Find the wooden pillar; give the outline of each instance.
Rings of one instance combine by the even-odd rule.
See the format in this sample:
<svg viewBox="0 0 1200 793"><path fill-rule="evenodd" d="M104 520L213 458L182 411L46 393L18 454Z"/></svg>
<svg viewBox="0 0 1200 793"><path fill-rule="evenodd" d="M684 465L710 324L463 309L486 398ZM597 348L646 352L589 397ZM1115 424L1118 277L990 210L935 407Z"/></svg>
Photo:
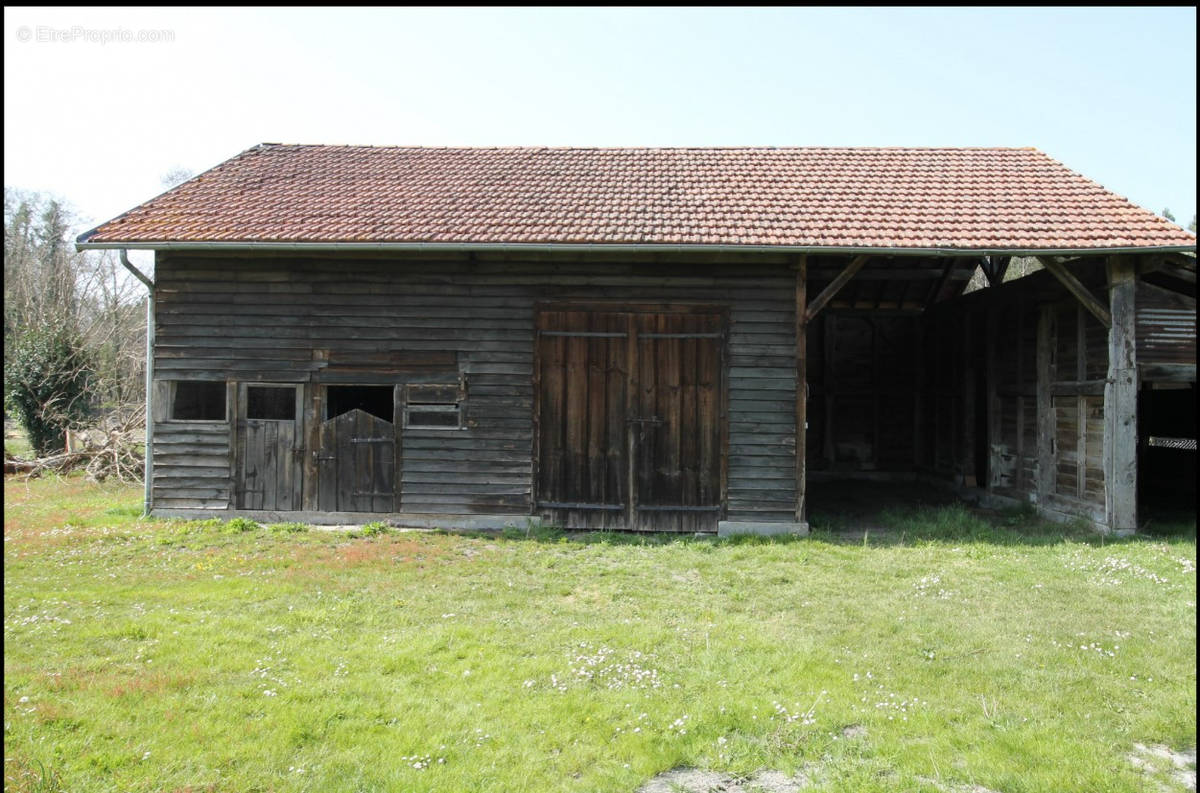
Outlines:
<svg viewBox="0 0 1200 793"><path fill-rule="evenodd" d="M1055 421L1051 388L1057 374L1054 359L1055 323L1055 310L1053 306L1042 306L1039 315L1036 340L1036 360L1037 374L1035 387L1037 424L1037 446L1036 450L1037 470L1035 485L1038 503L1044 505L1055 489L1057 455L1055 447Z"/></svg>
<svg viewBox="0 0 1200 793"><path fill-rule="evenodd" d="M1135 530L1137 526L1137 385L1135 317L1136 263L1131 256L1114 254L1108 261L1109 311L1112 321L1109 330L1109 364L1104 400L1105 425L1104 454L1107 515L1109 528L1115 530Z"/></svg>
<svg viewBox="0 0 1200 793"><path fill-rule="evenodd" d="M795 287L795 343L796 373L795 418L796 447L795 451L796 501L795 518L797 522L805 522L807 513L806 486L807 410L808 393L807 372L807 256L802 254L796 264Z"/></svg>

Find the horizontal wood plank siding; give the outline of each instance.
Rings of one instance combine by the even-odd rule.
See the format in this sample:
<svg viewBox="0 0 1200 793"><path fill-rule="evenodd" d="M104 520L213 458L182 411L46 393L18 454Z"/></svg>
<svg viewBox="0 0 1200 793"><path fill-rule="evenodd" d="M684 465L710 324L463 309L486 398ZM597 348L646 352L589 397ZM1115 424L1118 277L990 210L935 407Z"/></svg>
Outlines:
<svg viewBox="0 0 1200 793"><path fill-rule="evenodd" d="M1138 282L1136 296L1136 355L1139 364L1173 363L1194 365L1196 361L1196 299L1143 282Z"/></svg>
<svg viewBox="0 0 1200 793"><path fill-rule="evenodd" d="M528 514L532 513L534 316L537 303L548 301L703 304L728 308L729 416L728 519L742 521L793 520L795 504L795 394L793 278L787 268L775 265L671 265L538 261L522 259L482 262L270 257L250 258L159 254L155 370L158 379L225 379L265 382L369 382L372 366L336 366L329 354L403 352L433 356L451 352L468 386L463 429L403 429L399 509L412 513L461 514ZM423 369L418 360L395 370L396 381L437 382L436 367ZM172 447L156 434L156 467ZM156 501L174 498L166 478L161 489L156 475Z"/></svg>
<svg viewBox="0 0 1200 793"><path fill-rule="evenodd" d="M156 507L186 509L228 509L232 498L230 438L230 424L225 422L161 421L154 424L154 460L153 481L154 503Z"/></svg>

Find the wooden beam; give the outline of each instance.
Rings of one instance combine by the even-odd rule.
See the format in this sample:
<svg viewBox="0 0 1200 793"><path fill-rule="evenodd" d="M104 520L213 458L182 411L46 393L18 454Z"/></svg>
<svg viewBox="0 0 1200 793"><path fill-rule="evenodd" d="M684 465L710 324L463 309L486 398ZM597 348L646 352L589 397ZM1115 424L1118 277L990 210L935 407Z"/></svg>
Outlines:
<svg viewBox="0 0 1200 793"><path fill-rule="evenodd" d="M1075 298L1107 328L1112 328L1112 318L1109 311L1064 265L1058 262L1051 257L1037 257L1047 271L1052 273Z"/></svg>
<svg viewBox="0 0 1200 793"><path fill-rule="evenodd" d="M853 276L861 270L870 257L861 255L854 258L843 271L836 276L817 297L808 304L804 317L806 323L811 322L824 307L828 304Z"/></svg>
<svg viewBox="0 0 1200 793"><path fill-rule="evenodd" d="M795 287L795 361L796 373L795 418L796 447L795 452L796 499L795 520L799 523L806 521L806 444L808 387L807 380L807 256L801 253L796 264Z"/></svg>
<svg viewBox="0 0 1200 793"><path fill-rule="evenodd" d="M1195 285L1196 281L1196 270L1170 263L1162 259L1138 267L1138 275L1158 273Z"/></svg>
<svg viewBox="0 0 1200 793"><path fill-rule="evenodd" d="M862 271L855 276L858 281L911 281L926 282L941 279L944 272L944 266L926 268L897 268L887 267ZM809 266L809 279L814 282L830 281L840 273L842 268L834 268ZM969 281L972 273L961 270L956 270L951 273L950 280L959 281Z"/></svg>
<svg viewBox="0 0 1200 793"><path fill-rule="evenodd" d="M1139 380L1146 382L1196 383L1196 363L1168 363L1144 364L1138 363Z"/></svg>
<svg viewBox="0 0 1200 793"><path fill-rule="evenodd" d="M1137 530L1137 398L1138 376L1136 356L1135 296L1136 292L1136 269L1133 257L1116 255L1109 258L1107 270L1112 321L1109 327L1109 367L1104 402L1105 427L1104 450L1106 497L1109 527L1114 530Z"/></svg>

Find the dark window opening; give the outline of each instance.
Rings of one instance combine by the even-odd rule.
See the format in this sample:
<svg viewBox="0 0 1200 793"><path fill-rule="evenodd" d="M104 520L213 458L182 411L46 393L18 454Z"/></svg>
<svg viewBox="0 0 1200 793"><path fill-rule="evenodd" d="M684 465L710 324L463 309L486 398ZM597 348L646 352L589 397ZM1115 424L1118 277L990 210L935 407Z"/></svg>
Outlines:
<svg viewBox="0 0 1200 793"><path fill-rule="evenodd" d="M296 388L292 386L277 387L267 386L247 386L246 419L294 421L296 416Z"/></svg>
<svg viewBox="0 0 1200 793"><path fill-rule="evenodd" d="M1157 524L1186 523L1195 520L1197 463L1196 440L1196 387L1189 383L1155 383L1144 385L1138 395L1139 424L1138 483L1139 496L1138 517L1139 523L1151 522L1151 532Z"/></svg>
<svg viewBox="0 0 1200 793"><path fill-rule="evenodd" d="M356 409L361 410L390 423L394 420L393 403L393 386L328 386L326 390L325 419L333 418Z"/></svg>
<svg viewBox="0 0 1200 793"><path fill-rule="evenodd" d="M444 427L457 428L459 424L459 409L455 406L440 408L433 406L410 406L408 414L408 427Z"/></svg>
<svg viewBox="0 0 1200 793"><path fill-rule="evenodd" d="M407 386L407 395L405 415L405 426L413 428L459 429L462 425L462 392L458 384L442 385L414 385Z"/></svg>
<svg viewBox="0 0 1200 793"><path fill-rule="evenodd" d="M222 421L226 420L226 386L224 382L193 381L179 381L173 384L173 398L170 414L171 420L191 420Z"/></svg>

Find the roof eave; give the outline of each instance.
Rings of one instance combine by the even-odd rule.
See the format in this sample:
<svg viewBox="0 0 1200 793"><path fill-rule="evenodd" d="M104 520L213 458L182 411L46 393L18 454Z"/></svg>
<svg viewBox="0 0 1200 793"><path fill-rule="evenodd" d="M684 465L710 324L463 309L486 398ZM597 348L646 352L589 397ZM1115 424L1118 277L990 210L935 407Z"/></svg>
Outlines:
<svg viewBox="0 0 1200 793"><path fill-rule="evenodd" d="M987 247L977 248L835 246L769 245L550 243L318 242L218 242L177 241L127 242L116 241L88 242L81 240L75 243L76 250L100 250L107 249L181 251L384 252L457 251L502 251L559 252L574 251L626 253L641 252L702 252L725 253L766 252L802 254L844 254L954 256L981 255L1026 255L1031 256L1187 252L1196 253L1197 245L1132 246L1076 248Z"/></svg>

